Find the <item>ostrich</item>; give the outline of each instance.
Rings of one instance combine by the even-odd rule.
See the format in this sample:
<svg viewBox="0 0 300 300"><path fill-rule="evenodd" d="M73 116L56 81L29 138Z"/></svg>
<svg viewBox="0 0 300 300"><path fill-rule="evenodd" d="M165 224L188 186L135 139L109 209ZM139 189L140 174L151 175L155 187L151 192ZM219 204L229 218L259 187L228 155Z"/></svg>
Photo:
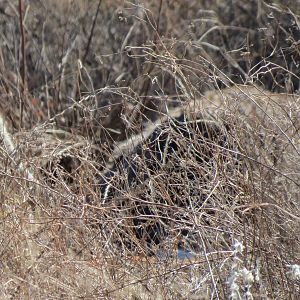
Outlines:
<svg viewBox="0 0 300 300"><path fill-rule="evenodd" d="M98 177L98 192L101 207L110 207L106 211L107 217L119 220L117 227L121 229L116 238L124 246L131 249L142 248L153 254L165 240L177 241L176 247L183 247L183 243L188 242L190 248L197 249L197 224L212 226L211 222L220 206L236 205L241 192L240 179L244 177L250 167L263 166L274 169L279 162L278 150L283 139L289 140L290 128L285 123L293 124L296 117L281 118L287 106L295 104L291 96L274 94L261 90L254 86L236 86L225 90L209 92L203 97L171 112L159 122L140 135L127 141L126 148L123 144L116 147L112 166ZM297 151L296 146L291 143L290 147Z"/></svg>

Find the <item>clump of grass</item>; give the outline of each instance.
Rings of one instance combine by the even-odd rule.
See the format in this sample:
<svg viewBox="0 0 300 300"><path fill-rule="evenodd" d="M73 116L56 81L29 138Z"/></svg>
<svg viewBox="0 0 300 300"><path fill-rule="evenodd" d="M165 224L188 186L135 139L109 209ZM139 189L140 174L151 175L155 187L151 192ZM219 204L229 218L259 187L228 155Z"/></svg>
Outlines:
<svg viewBox="0 0 300 300"><path fill-rule="evenodd" d="M293 298L299 294L299 132L298 57L296 43L299 31L297 7L291 3L287 8L282 1L257 1L254 6L247 1L203 1L148 2L140 4L120 1L49 2L32 1L26 2L22 26L14 2L0 9L1 35L6 42L0 53L0 97L1 171L0 181L1 201L0 229L1 235L1 283L4 298L49 298L160 299ZM116 171L112 184L115 193L102 195L99 186L100 179L110 170ZM159 243L149 245L147 231L157 224L163 229ZM134 185L126 177L130 169L126 160L139 171ZM174 119L184 113L187 117L187 130L180 130ZM167 142L160 149L161 159L150 147L159 141ZM152 145L147 138L158 128L160 134ZM22 53L18 53L22 29L25 36ZM193 125L201 116L201 130ZM22 93L23 112L18 109ZM21 86L22 77L26 83L26 91ZM21 65L27 74L20 75ZM179 250L188 254L180 258Z"/></svg>

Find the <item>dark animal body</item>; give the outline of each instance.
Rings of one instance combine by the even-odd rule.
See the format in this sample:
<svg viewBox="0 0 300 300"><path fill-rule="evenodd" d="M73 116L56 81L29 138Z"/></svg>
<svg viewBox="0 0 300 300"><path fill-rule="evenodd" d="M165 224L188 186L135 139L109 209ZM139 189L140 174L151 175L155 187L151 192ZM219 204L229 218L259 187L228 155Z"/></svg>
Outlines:
<svg viewBox="0 0 300 300"><path fill-rule="evenodd" d="M264 167L268 176L276 176L269 169L288 168L290 163L286 156L277 154L283 143L284 152L288 149L287 153L298 152L297 147L289 142L289 137L295 134L295 122L299 121L298 110L293 108L297 103L293 97L261 91L256 87L238 86L233 88L209 93L195 103L190 104L165 117L162 122L151 130L149 134L142 134L140 142L123 152L114 159L113 165L98 178L98 191L97 202L105 211L105 217L114 221L114 226L100 229L106 232L118 227L112 240L128 249L141 249L147 253L153 253L164 244L176 242L181 247L183 242L187 242L189 248L196 248L199 243L200 228L219 227L225 222L226 209L240 205L238 195L244 193L241 183L250 171L255 173L255 168L260 170ZM291 114L286 113L289 108Z"/></svg>
<svg viewBox="0 0 300 300"><path fill-rule="evenodd" d="M187 210L199 211L211 192L210 186L213 186L214 176L216 172L217 164L228 165L228 154L226 150L230 147L228 127L219 125L213 118L207 119L208 115L198 115L196 119L191 119L183 111L180 116L174 118L170 117L152 131L150 135L141 142L130 152L122 155L116 159L111 169L100 176L99 185L102 205L113 207L108 214L114 213L115 218L128 220L124 224L124 234L118 237L130 249L142 246L148 254L153 252L153 248L169 238L178 240L182 237L186 237L192 232L182 224L190 222ZM228 188L228 196L232 193ZM126 239L126 233L130 238Z"/></svg>

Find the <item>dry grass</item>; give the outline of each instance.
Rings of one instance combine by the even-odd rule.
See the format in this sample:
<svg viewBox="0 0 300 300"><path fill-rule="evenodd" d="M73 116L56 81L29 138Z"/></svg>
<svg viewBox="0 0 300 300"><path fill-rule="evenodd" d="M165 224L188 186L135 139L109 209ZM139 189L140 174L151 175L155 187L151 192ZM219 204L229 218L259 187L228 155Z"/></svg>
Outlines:
<svg viewBox="0 0 300 300"><path fill-rule="evenodd" d="M298 36L300 31L298 9L292 2L272 1L148 1L142 4L124 1L37 1L24 1L24 19L25 49L21 50L17 1L4 1L0 6L0 134L0 185L1 199L0 226L0 283L2 299L296 299L300 292L300 190L299 139L300 117ZM26 72L21 72L25 62Z"/></svg>

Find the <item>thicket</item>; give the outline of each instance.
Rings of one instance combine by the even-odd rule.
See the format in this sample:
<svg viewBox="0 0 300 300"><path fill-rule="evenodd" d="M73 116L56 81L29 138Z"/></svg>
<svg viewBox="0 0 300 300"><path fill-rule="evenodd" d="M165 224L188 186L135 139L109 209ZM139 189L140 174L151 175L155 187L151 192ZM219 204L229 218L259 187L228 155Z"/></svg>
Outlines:
<svg viewBox="0 0 300 300"><path fill-rule="evenodd" d="M15 1L3 0L0 4L0 164L1 209L0 216L0 275L1 293L5 299L77 299L296 299L300 292L300 231L299 97L299 42L300 38L299 9L296 1L231 0L109 1L56 1Z"/></svg>

